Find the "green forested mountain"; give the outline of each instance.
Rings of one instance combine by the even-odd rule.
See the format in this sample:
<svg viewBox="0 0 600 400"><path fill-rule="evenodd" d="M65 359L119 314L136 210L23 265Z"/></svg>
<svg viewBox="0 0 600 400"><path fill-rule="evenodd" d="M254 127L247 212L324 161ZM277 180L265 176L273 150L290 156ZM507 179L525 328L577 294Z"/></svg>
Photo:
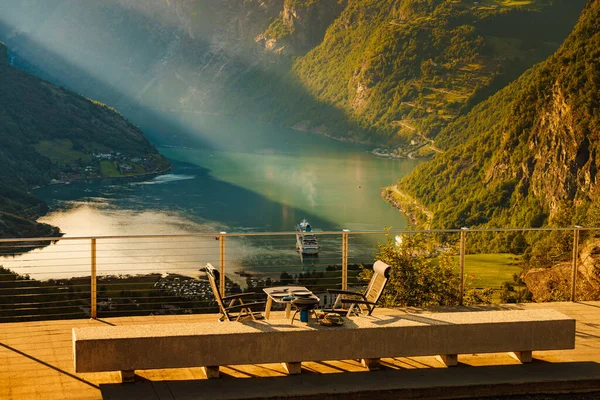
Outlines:
<svg viewBox="0 0 600 400"><path fill-rule="evenodd" d="M420 166L410 175L399 182L399 187L416 198L434 213L433 226L448 228L480 226L537 227L545 225L568 226L574 224L600 226L600 202L598 182L600 122L600 1L590 1L573 31L557 52L548 59L527 71L523 76L455 122L439 134L439 143L449 149L446 153Z"/></svg>
<svg viewBox="0 0 600 400"><path fill-rule="evenodd" d="M27 191L33 187L48 184L53 180L58 181L85 178L94 178L156 172L168 168L168 163L145 138L140 130L108 107L48 83L9 65L6 46L0 44L0 156L0 236L42 236L55 232L52 228L31 221L45 211L45 206Z"/></svg>
<svg viewBox="0 0 600 400"><path fill-rule="evenodd" d="M572 28L585 1L489 1L403 0L348 0L345 8L329 27L321 44L293 62L292 73L317 100L341 110L357 129L383 135L390 143L414 140L435 139L440 129L519 75L532 65L544 59L557 49ZM312 126L329 125L326 116L315 115L311 121Z"/></svg>
<svg viewBox="0 0 600 400"><path fill-rule="evenodd" d="M255 98L253 112L266 119L324 132L336 136L396 145L412 142L418 148L434 139L442 128L517 77L534 64L543 60L556 50L571 30L586 0L523 1L486 1L482 2L445 0L330 0L294 1L286 0L284 9L261 37L272 51L285 53L290 44L309 41L304 30L296 28L319 22L335 13L321 41L306 53L300 52L291 61L290 71L273 74L254 69L241 79L237 78L228 87L235 96L228 98L223 108L242 112L248 98Z"/></svg>
<svg viewBox="0 0 600 400"><path fill-rule="evenodd" d="M441 129L520 75L525 70L554 52L571 30L586 0L347 0L153 0L100 0L92 2L74 2L66 0L31 0L26 3L0 0L0 35L16 53L16 63L48 79L102 101L125 113L131 108L145 107L162 112L203 112L256 118L300 129L310 129L334 136L407 147L412 140L418 148L435 140Z"/></svg>
<svg viewBox="0 0 600 400"><path fill-rule="evenodd" d="M402 183L406 190L429 206L469 193L458 207L439 206L435 222L439 227L481 224L502 218L496 204L540 203L540 207L525 207L531 215L510 214L511 222L530 220L532 225L544 223L568 196L561 192L549 200L537 187L550 181L520 180L538 160L526 161L519 170L491 149L515 144L497 132L524 130L522 125L500 126L503 120L524 121L524 110L539 105L527 98L515 103L517 87L525 86L522 80L476 108L468 117L460 117L526 70L555 51L571 30L586 0L240 0L172 1L110 0L77 3L64 0L31 0L28 4L1 0L4 12L0 19L0 34L15 50L18 63L91 97L99 96L122 111L141 106L176 117L178 112L205 112L235 115L250 114L257 118L324 132L333 136L407 145L412 139L417 147L435 140L435 146L447 150L460 143L478 140L465 154L452 150L429 166L419 169L430 175L415 175ZM120 174L118 161L98 160L93 156L122 146L121 137L135 149L138 142L116 133L121 129L135 129L107 108L38 80L40 95L16 96L31 91L25 79L18 90L3 90L1 95L14 109L10 115L3 109L5 136L14 140L17 130L27 131L21 166L5 151L10 179L25 187L81 174L89 166L94 175ZM2 64L13 77L2 81L15 85L24 73ZM506 117L506 108L521 107L515 116ZM481 179L477 164L490 166ZM530 72L522 79L535 81L537 73ZM128 160L144 157L121 151ZM100 141L97 131L113 132ZM43 131L30 118L44 120ZM462 163L443 163L451 156ZM468 179L459 188L455 178ZM144 167L129 163L134 172ZM482 138L491 129L497 133ZM49 103L57 108L48 113ZM43 138L38 132L52 132Z"/></svg>

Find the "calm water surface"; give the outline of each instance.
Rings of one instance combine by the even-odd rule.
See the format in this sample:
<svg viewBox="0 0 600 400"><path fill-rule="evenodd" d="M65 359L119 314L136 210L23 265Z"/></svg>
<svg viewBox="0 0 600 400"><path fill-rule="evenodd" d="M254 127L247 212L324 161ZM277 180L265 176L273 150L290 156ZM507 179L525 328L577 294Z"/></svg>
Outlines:
<svg viewBox="0 0 600 400"><path fill-rule="evenodd" d="M354 231L381 230L385 227L406 228L406 218L380 198L381 187L391 184L414 168L417 162L413 160L391 160L377 158L368 153L369 147L339 142L314 134L275 127L271 125L192 114L158 119L144 112L132 113L128 117L140 125L163 154L173 162L174 168L167 174L142 180L126 181L113 180L76 182L66 185L56 185L40 189L37 194L51 205L52 211L39 220L58 226L69 237L86 236L236 232L292 232L301 218L307 218L316 231L349 230ZM98 240L99 272L105 274L159 272L176 272L193 275L207 262L219 263L218 242L212 238L171 240ZM321 249L318 259L300 260L292 237L244 238L227 239L227 270L261 271L275 275L284 267L299 264L306 268L321 268L327 265L339 263L341 248L339 236L321 237ZM89 274L89 242L66 241L2 262L13 269L40 279ZM351 238L351 252L358 258L371 259L378 237Z"/></svg>

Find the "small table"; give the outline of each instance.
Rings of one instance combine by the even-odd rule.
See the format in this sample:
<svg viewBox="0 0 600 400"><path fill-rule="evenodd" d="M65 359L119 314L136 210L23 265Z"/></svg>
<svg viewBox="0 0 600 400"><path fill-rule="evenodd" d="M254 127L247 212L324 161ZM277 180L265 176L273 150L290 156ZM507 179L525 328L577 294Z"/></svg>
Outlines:
<svg viewBox="0 0 600 400"><path fill-rule="evenodd" d="M289 296L293 296L293 292L307 292L311 295L301 296L307 298L311 298L319 300L319 298L306 288L298 286L282 286L278 287L273 287L262 289L267 294L268 298L266 303L265 312L265 319L269 319L271 309L273 302L285 304L285 318L289 320L291 312L292 300L284 300L284 296L280 295L285 293Z"/></svg>

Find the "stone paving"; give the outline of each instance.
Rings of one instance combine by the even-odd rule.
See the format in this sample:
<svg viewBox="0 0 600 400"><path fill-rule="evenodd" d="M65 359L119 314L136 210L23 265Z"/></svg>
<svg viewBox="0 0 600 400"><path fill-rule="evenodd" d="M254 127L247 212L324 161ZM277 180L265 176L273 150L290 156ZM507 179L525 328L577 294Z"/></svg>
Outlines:
<svg viewBox="0 0 600 400"><path fill-rule="evenodd" d="M138 381L134 384L119 384L119 373L75 373L73 367L71 332L72 327L161 323L204 322L216 320L216 315L190 315L110 318L97 320L64 320L0 324L0 399L178 399L321 398L370 398L372 394L382 398L426 398L457 398L470 396L505 395L516 393L542 393L547 391L600 390L600 302L555 303L403 310L378 309L378 314L419 313L504 309L555 309L577 320L576 346L575 350L540 352L534 352L534 362L523 366L507 354L459 355L459 367L446 368L433 357L421 357L382 359L382 371L368 372L355 360L302 363L303 374L296 376L287 376L279 364L221 367L222 379L206 380L200 368L136 371Z"/></svg>

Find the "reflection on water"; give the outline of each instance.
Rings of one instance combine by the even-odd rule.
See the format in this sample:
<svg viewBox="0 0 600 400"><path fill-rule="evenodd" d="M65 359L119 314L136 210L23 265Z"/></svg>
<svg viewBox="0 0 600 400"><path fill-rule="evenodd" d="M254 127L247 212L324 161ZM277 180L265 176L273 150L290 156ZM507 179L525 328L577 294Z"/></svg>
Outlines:
<svg viewBox="0 0 600 400"><path fill-rule="evenodd" d="M50 204L52 211L39 220L60 227L67 237L186 234L197 233L292 232L299 221L306 217L317 231L380 231L385 227L406 228L406 220L399 212L380 198L381 187L391 184L414 168L416 161L379 159L368 154L364 146L340 143L312 134L277 128L268 125L202 120L200 128L195 126L200 120L185 121L189 128L212 140L213 147L207 148L176 134L155 136L161 152L173 161L174 168L169 174L135 181L85 181L42 188L36 193ZM98 274L133 274L151 272L176 272L194 276L207 261L219 265L219 243L213 236L175 239L98 239ZM301 261L295 249L295 236L226 238L226 265L228 271L249 271L276 276L283 272L299 271L341 264L341 239L339 235L319 238L321 249L318 258ZM1 259L1 264L36 278L45 278L88 275L90 266L90 242L61 240L56 244L18 257ZM371 261L380 237L368 236L351 238L351 256L358 260Z"/></svg>
<svg viewBox="0 0 600 400"><path fill-rule="evenodd" d="M65 236L118 236L155 234L162 235L208 232L214 232L216 228L208 224L199 224L173 213L155 211L147 209L138 210L124 209L112 206L104 199L100 200L96 198L88 201L79 201L63 202L63 207L39 219L40 222L57 225L65 232Z"/></svg>
<svg viewBox="0 0 600 400"><path fill-rule="evenodd" d="M213 224L193 222L174 213L163 212L127 210L113 207L105 202L91 201L86 202L73 202L41 219L42 222L59 225L69 233L65 237L77 237L73 240L63 239L42 249L37 249L19 256L2 258L3 265L21 274L40 280L66 278L74 276L87 276L91 274L91 239L82 236L97 236L96 259L98 276L119 275L132 275L152 273L175 273L196 277L207 262L220 266L220 243L213 234L219 230ZM294 274L315 270L323 270L327 265L340 265L341 239L339 235L320 235L321 250L318 257L302 258L295 248L295 234L285 236L227 237L225 258L227 271L230 277L239 284L245 285L245 276L250 272L255 276L278 278L284 272ZM374 247L355 240L351 250L352 255L368 255L366 262L370 259ZM130 235L152 235L151 237L113 238ZM168 237L160 235L185 235L175 237ZM208 233L210 235L184 236Z"/></svg>
<svg viewBox="0 0 600 400"><path fill-rule="evenodd" d="M139 274L154 272L165 273L180 273L188 275L197 275L197 270L207 262L218 262L219 258L218 242L211 237L104 239L98 239L97 244L97 267L98 275ZM115 208L104 202L89 201L91 202L71 202L62 210L56 210L39 221L57 225L66 233L65 237L98 236L157 235L172 235L207 232L215 232L215 226L208 223L200 224L181 217L173 213L144 210L140 211ZM60 278L89 275L91 264L91 240L61 240L45 248L34 250L23 255L2 260L2 264L21 274L27 274L36 279ZM233 253L241 253L236 242L229 243Z"/></svg>

